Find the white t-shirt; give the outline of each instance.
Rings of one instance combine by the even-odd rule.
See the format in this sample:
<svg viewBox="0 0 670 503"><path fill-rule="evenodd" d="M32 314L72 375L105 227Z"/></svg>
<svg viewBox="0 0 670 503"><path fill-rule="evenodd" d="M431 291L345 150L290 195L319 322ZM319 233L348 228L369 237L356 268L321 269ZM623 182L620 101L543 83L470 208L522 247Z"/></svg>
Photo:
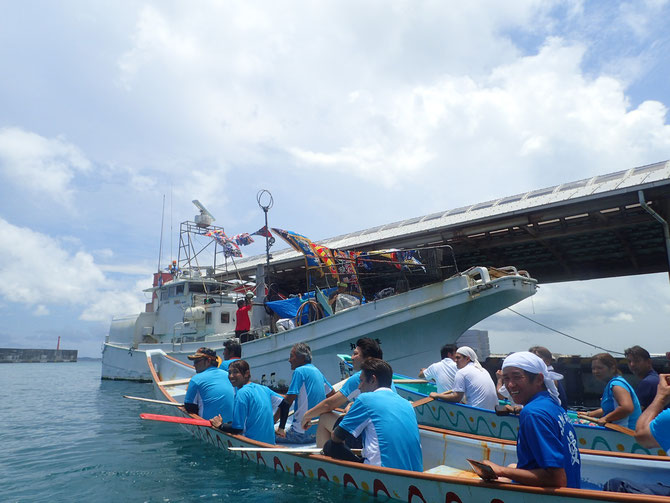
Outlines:
<svg viewBox="0 0 670 503"><path fill-rule="evenodd" d="M472 361L456 373L452 390L456 392L465 392L466 404L473 406L490 410L494 410L498 402L495 385L487 371L478 369Z"/></svg>
<svg viewBox="0 0 670 503"><path fill-rule="evenodd" d="M426 379L431 379L435 381L437 385L437 392L441 393L452 390L455 376L457 372L457 365L452 359L447 357L442 360L431 365L423 371L423 373Z"/></svg>

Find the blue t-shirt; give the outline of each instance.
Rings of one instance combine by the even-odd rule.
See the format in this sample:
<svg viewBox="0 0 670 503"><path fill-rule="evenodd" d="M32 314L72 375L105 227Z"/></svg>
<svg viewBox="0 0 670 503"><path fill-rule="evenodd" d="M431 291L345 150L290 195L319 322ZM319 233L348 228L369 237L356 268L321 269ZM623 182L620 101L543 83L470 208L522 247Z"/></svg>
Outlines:
<svg viewBox="0 0 670 503"><path fill-rule="evenodd" d="M649 406L656 396L657 389L659 382L659 375L655 370L651 369L648 373L638 384L635 391L639 401L641 408L645 408Z"/></svg>
<svg viewBox="0 0 670 503"><path fill-rule="evenodd" d="M362 453L366 463L386 467L423 472L422 454L418 426L414 410L410 403L388 388L379 388L373 392L361 393L341 422L339 426L356 437L363 435L363 449Z"/></svg>
<svg viewBox="0 0 670 503"><path fill-rule="evenodd" d="M249 438L275 445L275 437L273 412L283 400L282 396L274 392L265 386L250 382L237 390L234 402L232 428L243 430L243 434Z"/></svg>
<svg viewBox="0 0 670 503"><path fill-rule="evenodd" d="M603 411L603 416L610 413L618 406L613 394L613 388L618 385L628 391L632 399L634 407L634 411L628 416L613 422L615 423L635 430L637 420L641 414L641 408L636 394L629 383L622 376L615 376L607 383L601 399L601 407Z"/></svg>
<svg viewBox="0 0 670 503"><path fill-rule="evenodd" d="M298 433L306 432L301 426L301 422L305 412L318 404L326 398L326 395L332 388L321 372L312 364L308 363L299 367L294 370L289 388L287 394L297 396L294 404L294 414L291 428ZM316 434L317 425L313 425L307 431L311 434Z"/></svg>
<svg viewBox="0 0 670 503"><path fill-rule="evenodd" d="M662 448L668 453L670 453L670 409L664 409L650 424L650 432Z"/></svg>
<svg viewBox="0 0 670 503"><path fill-rule="evenodd" d="M233 403L235 391L228 378L228 372L215 367L210 367L200 373L196 373L190 380L184 400L185 403L193 403L198 405L199 409L199 415L205 419L211 419L220 414L224 423L232 420Z"/></svg>
<svg viewBox="0 0 670 503"><path fill-rule="evenodd" d="M338 390L350 401L354 401L360 394L360 390L359 390L361 371L359 370L345 381L344 385ZM392 382L391 387L393 391L397 393L397 390L394 384Z"/></svg>
<svg viewBox="0 0 670 503"><path fill-rule="evenodd" d="M219 366L220 369L227 371L229 370L229 367L232 362L239 359L241 359L236 357L228 360L223 360Z"/></svg>
<svg viewBox="0 0 670 503"><path fill-rule="evenodd" d="M520 423L517 444L517 467L521 469L558 468L564 468L567 479L567 487L580 488L581 479L580 472L581 464L576 435L566 411L557 404L545 390L534 396L522 409L519 418Z"/></svg>

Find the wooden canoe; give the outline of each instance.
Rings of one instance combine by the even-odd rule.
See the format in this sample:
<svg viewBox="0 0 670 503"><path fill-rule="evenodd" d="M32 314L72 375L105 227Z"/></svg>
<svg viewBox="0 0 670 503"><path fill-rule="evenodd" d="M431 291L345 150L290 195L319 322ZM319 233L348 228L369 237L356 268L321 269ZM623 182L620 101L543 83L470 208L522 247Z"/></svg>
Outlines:
<svg viewBox="0 0 670 503"><path fill-rule="evenodd" d="M519 423L517 416L497 416L494 411L446 401L436 400L414 408L419 424L461 432L515 441L518 433ZM636 442L634 437L622 432L591 424L573 424L580 449L587 449L613 452L665 456L665 451L659 448L655 449L648 449ZM432 391L436 390L435 385L431 383L426 384L418 383L402 383L395 380L395 385L398 393L405 398L412 401L423 399Z"/></svg>

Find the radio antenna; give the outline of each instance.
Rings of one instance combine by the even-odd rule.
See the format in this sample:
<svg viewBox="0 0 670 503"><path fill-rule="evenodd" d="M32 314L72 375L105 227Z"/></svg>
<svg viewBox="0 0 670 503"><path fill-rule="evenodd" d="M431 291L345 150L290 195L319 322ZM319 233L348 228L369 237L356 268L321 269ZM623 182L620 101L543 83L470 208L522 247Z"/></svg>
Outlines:
<svg viewBox="0 0 670 503"><path fill-rule="evenodd" d="M164 222L165 200L165 193L163 196L162 208L161 225L160 241L159 248L159 256L158 261L157 272L159 273L161 272L160 263L161 265L162 255L162 250L163 232Z"/></svg>

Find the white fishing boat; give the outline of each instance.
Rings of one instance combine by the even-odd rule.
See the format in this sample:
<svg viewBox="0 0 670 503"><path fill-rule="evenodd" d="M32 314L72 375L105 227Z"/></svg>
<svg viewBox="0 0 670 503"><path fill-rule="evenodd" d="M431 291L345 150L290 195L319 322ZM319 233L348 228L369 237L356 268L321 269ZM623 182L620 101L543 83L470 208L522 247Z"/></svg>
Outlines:
<svg viewBox="0 0 670 503"><path fill-rule="evenodd" d="M311 346L314 364L332 381L341 380L343 369L333 355L350 352L359 337L369 337L378 339L390 364L401 373L412 374L432 358L436 348L455 340L476 323L534 294L538 283L525 272L509 266L501 269L475 267L450 277L376 300L370 300L302 325L297 318L294 328L275 333L269 331L270 326L262 323L253 328L258 338L242 344L242 355L255 370L255 376L260 382L282 389L290 381L290 367L287 360L291 347L297 342L306 342ZM133 316L114 319L103 348L102 363L102 377L108 379L151 380L144 361L146 350L159 349L182 361L199 347L207 346L220 351L225 340L234 336L236 309L235 302L251 287L215 281L217 267L199 268L190 254L180 260L172 274L156 273L153 287L147 290L153 297L145 312ZM192 236L210 235L220 229L197 222L183 222L180 242L191 243ZM262 311L263 288L257 288L255 304ZM189 244L182 248L190 253L194 246Z"/></svg>
<svg viewBox="0 0 670 503"><path fill-rule="evenodd" d="M499 464L516 462L515 442L420 426L424 472L416 472L366 465L338 460L316 453L304 452L295 449L279 448L238 435L227 434L208 426L208 422L177 407L161 406L172 416L176 416L175 422L194 420L201 425L181 424L192 436L224 450L241 449L233 452L250 463L297 476L358 489L376 496L411 502L462 502L471 501L516 503L573 501L578 502L610 501L617 502L668 502L668 497L611 493L599 490L608 479L615 476L625 477L640 483L667 481L670 468L670 458L666 457L581 450L582 489L548 489L494 481L488 482L480 480L472 471L466 459L489 459ZM169 357L161 351L149 351L147 355L147 364L152 376L157 399L176 404L183 400L189 378L195 373L192 367Z"/></svg>

